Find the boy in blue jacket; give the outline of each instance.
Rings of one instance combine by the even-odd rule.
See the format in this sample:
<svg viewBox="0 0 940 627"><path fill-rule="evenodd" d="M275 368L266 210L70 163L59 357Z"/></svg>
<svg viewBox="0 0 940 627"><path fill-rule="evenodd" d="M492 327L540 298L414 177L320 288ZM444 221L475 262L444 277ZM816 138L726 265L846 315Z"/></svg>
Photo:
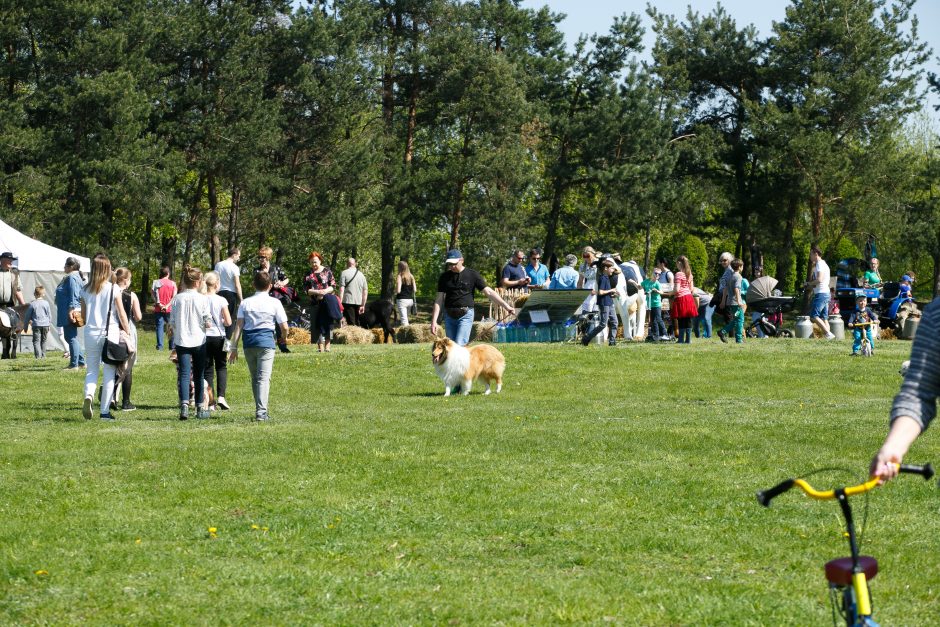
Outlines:
<svg viewBox="0 0 940 627"><path fill-rule="evenodd" d="M856 307L854 312L850 315L848 323L848 328L852 329L854 339L851 356L858 356L862 345L863 337L867 338L869 345L873 349L873 340L872 325L877 321L877 317L874 313L867 305L867 298L863 295L856 297Z"/></svg>

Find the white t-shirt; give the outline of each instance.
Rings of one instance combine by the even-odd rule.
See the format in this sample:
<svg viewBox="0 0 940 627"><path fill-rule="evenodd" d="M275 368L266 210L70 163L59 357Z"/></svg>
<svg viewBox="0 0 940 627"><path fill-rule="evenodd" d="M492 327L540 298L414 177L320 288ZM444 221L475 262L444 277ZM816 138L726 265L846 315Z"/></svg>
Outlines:
<svg viewBox="0 0 940 627"><path fill-rule="evenodd" d="M230 259L226 259L217 263L214 270L220 276L220 282L219 291L238 292L236 285L239 282L240 270L239 266Z"/></svg>
<svg viewBox="0 0 940 627"><path fill-rule="evenodd" d="M87 285L83 288L81 298L86 302L86 314L85 337L91 339L104 338L106 327L108 339L116 343L120 336L120 325L118 313L118 307L122 306L119 300L118 304L114 304L114 300L121 292L120 288L110 282L105 282L97 294L90 293ZM110 325L107 320L109 304L111 308L111 314Z"/></svg>
<svg viewBox="0 0 940 627"><path fill-rule="evenodd" d="M206 335L206 323L210 321L208 299L194 289L187 289L175 296L171 304L170 324L173 329L175 346L187 348L196 348L205 343Z"/></svg>
<svg viewBox="0 0 940 627"><path fill-rule="evenodd" d="M222 311L228 309L228 304L225 298L217 294L207 295L208 301L209 312L211 319L211 327L205 331L208 337L225 337L225 329Z"/></svg>
<svg viewBox="0 0 940 627"><path fill-rule="evenodd" d="M282 304L278 299L272 297L266 292L257 292L252 296L245 299L240 303L237 314L237 319L244 320L243 331L249 331L259 329L268 329L273 330L279 325L287 322L287 316Z"/></svg>
<svg viewBox="0 0 940 627"><path fill-rule="evenodd" d="M821 257L817 262L814 269L813 278L814 280L819 281L819 285L815 286L813 292L815 294L830 294L830 269L826 262Z"/></svg>

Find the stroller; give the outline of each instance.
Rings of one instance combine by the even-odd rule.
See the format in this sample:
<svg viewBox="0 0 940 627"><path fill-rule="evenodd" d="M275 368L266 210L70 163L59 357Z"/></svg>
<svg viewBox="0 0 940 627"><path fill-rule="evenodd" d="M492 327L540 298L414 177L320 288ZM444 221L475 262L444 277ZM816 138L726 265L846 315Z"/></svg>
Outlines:
<svg viewBox="0 0 940 627"><path fill-rule="evenodd" d="M780 295L780 291L775 289L778 282L774 277L764 276L754 280L748 289L745 298L749 312L756 312L761 313L761 317L753 322L746 328L745 332L748 337L755 337L759 328L767 337L793 338L792 330L782 328L784 312L791 311L795 305L795 298Z"/></svg>
<svg viewBox="0 0 940 627"><path fill-rule="evenodd" d="M270 291L271 296L278 299L282 304L288 319L288 326L300 328L309 331L311 325L310 316L307 310L300 305L299 298L296 290L289 286L274 288Z"/></svg>

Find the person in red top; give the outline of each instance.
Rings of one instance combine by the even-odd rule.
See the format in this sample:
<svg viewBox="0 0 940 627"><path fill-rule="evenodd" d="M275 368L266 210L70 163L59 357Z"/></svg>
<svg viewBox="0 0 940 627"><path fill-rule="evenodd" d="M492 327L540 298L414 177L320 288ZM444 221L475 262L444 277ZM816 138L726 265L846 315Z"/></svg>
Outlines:
<svg viewBox="0 0 940 627"><path fill-rule="evenodd" d="M677 320L679 332L678 343L690 343L692 321L698 314L698 309L693 294L693 276L688 258L684 255L677 257L676 264L677 270L674 275L674 289L670 294L672 301L671 317Z"/></svg>
<svg viewBox="0 0 940 627"><path fill-rule="evenodd" d="M163 349L164 339L164 329L170 318L171 303L177 292L177 285L170 277L170 267L162 266L160 273L160 278L152 283L152 293L154 301L154 309L156 324L156 347L158 351ZM169 349L174 350L173 337L169 337Z"/></svg>

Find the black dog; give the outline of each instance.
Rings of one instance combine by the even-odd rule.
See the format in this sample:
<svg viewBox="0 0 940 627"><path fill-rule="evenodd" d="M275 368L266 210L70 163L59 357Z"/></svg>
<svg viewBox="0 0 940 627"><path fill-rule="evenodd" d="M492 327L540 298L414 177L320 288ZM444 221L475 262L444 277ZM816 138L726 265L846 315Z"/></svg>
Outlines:
<svg viewBox="0 0 940 627"><path fill-rule="evenodd" d="M386 343L390 341L394 344L395 338L392 325L395 315L395 308L393 302L389 300L378 300L367 304L365 312L359 316L359 326L368 329L380 327L383 329Z"/></svg>

